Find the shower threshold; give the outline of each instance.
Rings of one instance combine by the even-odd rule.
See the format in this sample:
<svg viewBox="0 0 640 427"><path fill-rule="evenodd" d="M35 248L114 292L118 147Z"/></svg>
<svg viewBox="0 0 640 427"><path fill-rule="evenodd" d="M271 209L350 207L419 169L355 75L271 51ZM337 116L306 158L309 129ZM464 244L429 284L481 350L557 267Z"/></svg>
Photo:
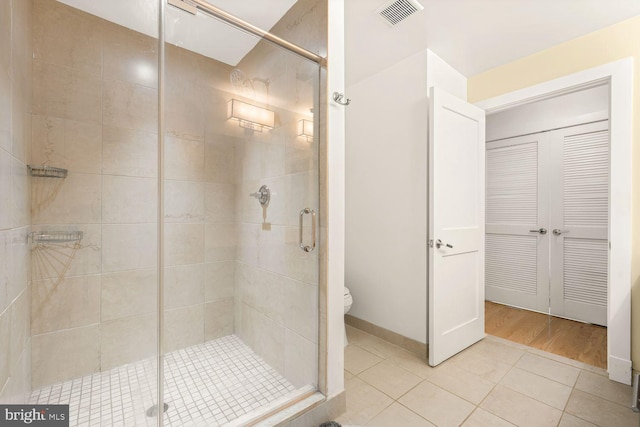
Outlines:
<svg viewBox="0 0 640 427"><path fill-rule="evenodd" d="M244 419L256 411L294 395L295 387L256 354L235 335L231 335L170 353L165 355L164 383L165 403L169 405L164 415L164 425L169 426L222 426L235 420ZM125 426L155 426L157 417L147 417L147 410L157 404L155 359L144 360L32 391L29 404L70 404L70 426L75 427L120 425Z"/></svg>

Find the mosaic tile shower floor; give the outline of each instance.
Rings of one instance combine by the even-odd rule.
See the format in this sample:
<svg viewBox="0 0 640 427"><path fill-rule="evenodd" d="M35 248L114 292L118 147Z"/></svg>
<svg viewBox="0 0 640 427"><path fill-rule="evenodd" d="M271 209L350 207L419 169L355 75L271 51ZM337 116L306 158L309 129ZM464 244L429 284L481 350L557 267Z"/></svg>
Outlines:
<svg viewBox="0 0 640 427"><path fill-rule="evenodd" d="M222 425L293 392L296 388L247 346L235 334L215 340L170 353L165 356L165 402L170 405L165 414L165 426L217 426ZM147 359L142 361L35 390L30 395L30 404L70 404L70 426L155 426L156 417L146 417L146 411L155 403L156 387L156 360Z"/></svg>

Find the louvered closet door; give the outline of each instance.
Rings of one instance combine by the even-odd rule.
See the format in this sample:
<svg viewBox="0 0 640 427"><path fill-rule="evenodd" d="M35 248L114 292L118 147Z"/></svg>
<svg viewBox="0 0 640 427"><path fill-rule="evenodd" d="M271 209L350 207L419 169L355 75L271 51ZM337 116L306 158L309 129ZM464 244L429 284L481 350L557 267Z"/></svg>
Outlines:
<svg viewBox="0 0 640 427"><path fill-rule="evenodd" d="M608 265L609 141L608 121L557 130L550 133L550 143L554 186L549 189L550 204L553 208L550 214L550 267L551 289L550 310L551 314L606 326L607 320Z"/></svg>
<svg viewBox="0 0 640 427"><path fill-rule="evenodd" d="M486 225L485 272L486 300L548 313L549 302L548 261L549 235L534 232L541 228L548 229L547 188L547 174L542 170L547 153L546 135L542 133L534 135L507 139L487 143L486 182Z"/></svg>

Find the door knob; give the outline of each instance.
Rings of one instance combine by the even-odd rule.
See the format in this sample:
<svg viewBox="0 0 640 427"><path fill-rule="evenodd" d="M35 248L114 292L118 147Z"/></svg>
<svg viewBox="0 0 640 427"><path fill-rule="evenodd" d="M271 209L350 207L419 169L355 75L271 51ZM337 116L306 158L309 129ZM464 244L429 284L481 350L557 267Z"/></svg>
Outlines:
<svg viewBox="0 0 640 427"><path fill-rule="evenodd" d="M564 233L568 233L570 231L566 230L554 229L552 232L555 236L559 236Z"/></svg>
<svg viewBox="0 0 640 427"><path fill-rule="evenodd" d="M529 230L529 232L533 232L538 233L542 235L545 235L547 233L547 229L543 228L541 228L537 229ZM555 231L554 232L555 234Z"/></svg>
<svg viewBox="0 0 640 427"><path fill-rule="evenodd" d="M439 249L444 245L444 246L448 248L452 248L454 247L450 244L446 243L447 244L443 243L440 239L437 239L436 242L436 248Z"/></svg>

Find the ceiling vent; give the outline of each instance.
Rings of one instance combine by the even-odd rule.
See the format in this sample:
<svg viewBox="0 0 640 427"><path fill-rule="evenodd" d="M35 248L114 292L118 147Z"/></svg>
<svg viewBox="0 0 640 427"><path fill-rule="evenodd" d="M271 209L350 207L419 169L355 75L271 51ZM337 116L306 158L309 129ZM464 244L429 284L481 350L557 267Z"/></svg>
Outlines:
<svg viewBox="0 0 640 427"><path fill-rule="evenodd" d="M393 26L397 24L413 14L424 9L424 7L416 0L393 0L378 8L376 11L386 22Z"/></svg>

